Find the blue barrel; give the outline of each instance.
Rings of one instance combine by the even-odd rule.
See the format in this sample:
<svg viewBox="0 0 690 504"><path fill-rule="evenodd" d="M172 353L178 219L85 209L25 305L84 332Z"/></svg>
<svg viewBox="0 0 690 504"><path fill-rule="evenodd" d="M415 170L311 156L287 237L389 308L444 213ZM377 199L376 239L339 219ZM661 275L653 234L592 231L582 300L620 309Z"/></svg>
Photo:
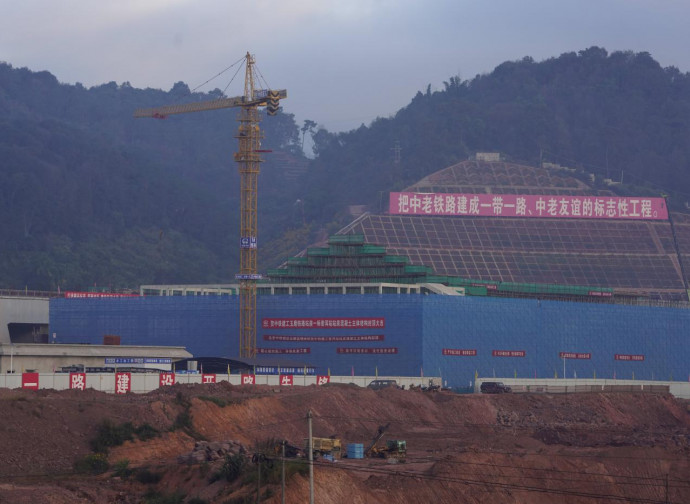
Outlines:
<svg viewBox="0 0 690 504"><path fill-rule="evenodd" d="M364 448L363 444L353 443L347 445L347 458L360 459L364 458Z"/></svg>

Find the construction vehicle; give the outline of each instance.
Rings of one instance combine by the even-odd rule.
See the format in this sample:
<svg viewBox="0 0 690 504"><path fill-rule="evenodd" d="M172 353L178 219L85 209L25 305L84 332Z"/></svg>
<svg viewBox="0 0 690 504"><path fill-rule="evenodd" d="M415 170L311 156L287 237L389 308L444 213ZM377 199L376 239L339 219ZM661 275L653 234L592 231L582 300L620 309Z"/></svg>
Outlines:
<svg viewBox="0 0 690 504"><path fill-rule="evenodd" d="M386 449L383 453L383 457L390 459L396 459L400 462L405 462L406 458L406 441L402 440L386 440Z"/></svg>
<svg viewBox="0 0 690 504"><path fill-rule="evenodd" d="M379 426L377 432L368 446L364 450L364 456L373 456L372 451L374 451L377 445L390 425L390 423L382 426Z"/></svg>
<svg viewBox="0 0 690 504"><path fill-rule="evenodd" d="M259 154L266 151L261 149L262 134L259 127L260 120L258 107L266 106L268 115L275 115L279 108L279 100L287 98L287 90L255 89L254 59L248 51L245 58L246 63L244 95L239 97L223 98L207 101L135 110L134 118L151 118L164 119L173 114L189 113L236 107L240 109L238 121L239 125L237 136L239 148L233 157L238 164L240 176L240 268L235 277L239 282L239 357L244 358L254 358L256 354L256 281L261 278L257 269L257 187L259 167L262 160Z"/></svg>
<svg viewBox="0 0 690 504"><path fill-rule="evenodd" d="M379 446L379 443L390 426L390 423L379 427L371 442L364 451L364 456L391 459L396 459L400 462L404 462L406 458L406 441L402 440L387 440L385 446Z"/></svg>
<svg viewBox="0 0 690 504"><path fill-rule="evenodd" d="M281 442L279 441L274 443L274 454L279 457L282 456L283 450L283 444L284 446L284 452L286 458L296 458L302 454L302 450L298 447L291 444L286 440Z"/></svg>
<svg viewBox="0 0 690 504"><path fill-rule="evenodd" d="M341 440L333 437L325 438L312 437L312 449L314 457L321 456L331 456L334 458L341 458ZM308 454L309 450L309 440L308 438L304 440L305 444L304 453Z"/></svg>

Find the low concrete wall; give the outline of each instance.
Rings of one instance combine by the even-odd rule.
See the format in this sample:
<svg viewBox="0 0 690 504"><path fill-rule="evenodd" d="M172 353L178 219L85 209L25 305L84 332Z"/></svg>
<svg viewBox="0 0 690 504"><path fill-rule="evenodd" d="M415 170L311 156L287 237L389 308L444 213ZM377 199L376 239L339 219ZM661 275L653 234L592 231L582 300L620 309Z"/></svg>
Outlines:
<svg viewBox="0 0 690 504"><path fill-rule="evenodd" d="M690 399L690 382L653 381L637 380L589 379L543 379L487 378L477 378L474 385L475 392L479 394L482 383L499 381L512 388L513 393L547 393L551 394L617 392L642 393L670 393L676 397L684 399Z"/></svg>
<svg viewBox="0 0 690 504"><path fill-rule="evenodd" d="M440 384L441 380L437 377L427 377L353 376L328 376L330 383L353 384L364 388L375 379L396 380L397 384L409 389L410 385L419 386L428 386L430 381L434 384ZM175 373L175 383L186 384L201 384L206 377L213 377L211 383L225 381L236 386L242 384L242 375L234 374L187 374ZM130 392L137 393L147 393L160 387L160 375L153 373L130 373ZM114 373L85 373L85 388L111 393L116 393L116 378ZM64 390L70 388L70 373L39 373L38 378L38 389L47 389ZM0 374L0 388L16 389L22 387L22 373L14 374ZM292 377L292 386L303 386L316 385L319 377L302 375L287 375ZM281 386L279 375L254 375L255 383L260 385Z"/></svg>

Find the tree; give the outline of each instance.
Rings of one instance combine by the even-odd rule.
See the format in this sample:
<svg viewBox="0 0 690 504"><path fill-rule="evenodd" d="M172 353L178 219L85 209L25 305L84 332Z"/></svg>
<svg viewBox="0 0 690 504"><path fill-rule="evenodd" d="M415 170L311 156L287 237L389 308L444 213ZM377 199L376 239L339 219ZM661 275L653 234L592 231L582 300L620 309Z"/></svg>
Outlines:
<svg viewBox="0 0 690 504"><path fill-rule="evenodd" d="M305 134L308 132L312 138L317 125L317 123L311 120L306 119L301 129L302 134L301 147L303 152L304 146Z"/></svg>

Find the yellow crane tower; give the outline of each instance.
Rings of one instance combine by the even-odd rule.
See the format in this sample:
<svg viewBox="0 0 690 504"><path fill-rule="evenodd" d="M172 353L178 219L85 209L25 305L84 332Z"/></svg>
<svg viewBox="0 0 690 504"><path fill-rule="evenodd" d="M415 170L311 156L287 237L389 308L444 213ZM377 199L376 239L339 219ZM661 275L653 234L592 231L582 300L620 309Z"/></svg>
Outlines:
<svg viewBox="0 0 690 504"><path fill-rule="evenodd" d="M239 125L236 137L239 145L234 157L240 173L240 272L234 276L240 282L239 294L239 356L252 359L256 354L256 281L261 278L257 269L257 186L260 162L262 163L260 142L263 137L259 127L260 120L258 107L266 106L268 115L275 115L279 106L279 100L287 98L287 90L254 89L254 57L248 52L245 57L246 63L244 90L243 96L183 104L135 110L134 118L156 118L163 119L170 115L236 107L240 108L238 120Z"/></svg>

